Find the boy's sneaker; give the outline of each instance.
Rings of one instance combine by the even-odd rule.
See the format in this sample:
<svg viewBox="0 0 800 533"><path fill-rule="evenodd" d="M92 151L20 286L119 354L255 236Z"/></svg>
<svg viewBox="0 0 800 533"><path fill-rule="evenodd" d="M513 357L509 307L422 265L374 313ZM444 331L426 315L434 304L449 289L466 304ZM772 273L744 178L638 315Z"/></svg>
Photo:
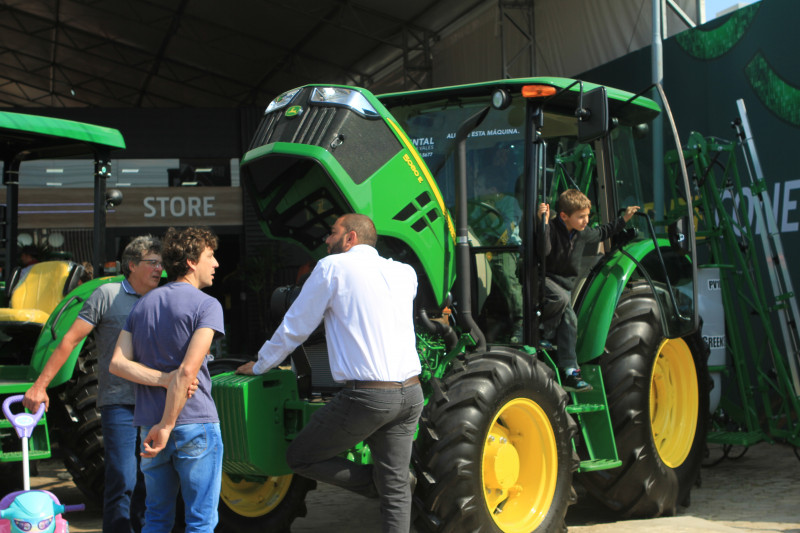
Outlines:
<svg viewBox="0 0 800 533"><path fill-rule="evenodd" d="M593 388L590 384L583 380L580 369L574 369L571 373L563 375L562 386L567 392L585 392L593 390Z"/></svg>

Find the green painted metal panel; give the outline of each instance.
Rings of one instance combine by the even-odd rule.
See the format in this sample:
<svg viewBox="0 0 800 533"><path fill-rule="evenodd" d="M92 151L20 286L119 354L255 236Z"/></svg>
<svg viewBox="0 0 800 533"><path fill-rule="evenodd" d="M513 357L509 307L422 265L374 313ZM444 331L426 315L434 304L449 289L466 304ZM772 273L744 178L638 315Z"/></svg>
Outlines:
<svg viewBox="0 0 800 533"><path fill-rule="evenodd" d="M84 303L97 287L106 283L123 281L123 275L93 279L80 285L68 294L56 307L50 315L38 338L32 354L30 365L24 368L27 374L26 379L30 382L34 381L42 371L52 353L59 344L76 319ZM85 341L81 341L76 346L57 374L55 375L48 388L56 387L68 381L72 376L75 364ZM6 378L9 368L2 370L2 375Z"/></svg>
<svg viewBox="0 0 800 533"><path fill-rule="evenodd" d="M594 278L586 293L583 303L578 313L578 337L576 347L579 362L583 363L591 360L602 354L608 334L616 305L636 266L633 260L618 252L614 257L605 264L598 275ZM631 244L624 249L636 259L640 260L655 249L652 241L646 240Z"/></svg>
<svg viewBox="0 0 800 533"><path fill-rule="evenodd" d="M297 243L304 247L315 257L322 257L326 251L320 226L331 225L335 220L333 213L357 212L371 216L380 236L395 239L405 244L414 254L429 281L435 297L440 304L444 302L455 279L454 257L455 229L435 180L411 141L379 101L367 90L351 88L364 96L382 116L376 117L358 117L355 112L308 104L304 120L275 111L261 125L267 133L257 133L253 146L242 159L244 180L254 198L261 216L261 227L268 236ZM342 150L329 141L339 135L345 144L349 139L333 127L350 128L353 135L359 136L360 120L371 135L382 135L380 142L370 142L366 145L372 159L381 163L366 176L356 176L345 167L353 161L340 161ZM320 215L320 223L294 231L286 231L285 224ZM317 112L330 114L323 119L308 118ZM326 219L319 211L331 210L331 218ZM316 238L300 234L314 230ZM305 93L300 92L298 97L302 103ZM303 137L302 141L293 141L297 137Z"/></svg>
<svg viewBox="0 0 800 533"><path fill-rule="evenodd" d="M117 129L96 125L57 118L0 111L0 128L20 133L34 133L67 139L79 140L89 143L101 145L116 149L125 149L125 143L121 134Z"/></svg>
<svg viewBox="0 0 800 533"><path fill-rule="evenodd" d="M217 406L220 419L222 437L225 444L224 471L230 474L259 477L285 475L292 473L285 460L285 454L289 442L285 425L286 403L298 398L295 374L289 370L274 369L260 376L247 376L228 373L213 377L212 395Z"/></svg>
<svg viewBox="0 0 800 533"><path fill-rule="evenodd" d="M56 118L8 112L0 112L0 138L8 138L17 139L35 135L35 140L30 140L31 149L78 143L99 145L112 149L122 149L126 147L122 134L116 129L107 127ZM86 146L74 149L75 154L87 153Z"/></svg>

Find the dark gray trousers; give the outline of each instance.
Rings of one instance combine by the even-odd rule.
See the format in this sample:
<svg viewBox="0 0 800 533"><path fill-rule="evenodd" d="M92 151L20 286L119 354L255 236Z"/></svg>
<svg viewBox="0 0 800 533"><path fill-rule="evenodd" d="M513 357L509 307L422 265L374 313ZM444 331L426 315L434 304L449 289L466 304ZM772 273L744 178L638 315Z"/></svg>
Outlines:
<svg viewBox="0 0 800 533"><path fill-rule="evenodd" d="M549 338L549 332L555 332L555 338L557 347L556 354L556 363L561 370L569 367L578 368L576 349L577 327L577 316L571 304L571 293L549 278L546 278L545 291L545 299L542 317L545 334L545 338Z"/></svg>
<svg viewBox="0 0 800 533"><path fill-rule="evenodd" d="M423 393L420 385L416 384L408 387L395 389L343 389L326 405L315 412L309 422L290 444L287 453L287 462L294 472L312 479L335 485L369 497L380 497L383 533L408 533L410 529L411 507L411 493L409 485L409 468L414 434L423 406ZM369 445L373 465L357 464L339 455L363 440Z"/></svg>

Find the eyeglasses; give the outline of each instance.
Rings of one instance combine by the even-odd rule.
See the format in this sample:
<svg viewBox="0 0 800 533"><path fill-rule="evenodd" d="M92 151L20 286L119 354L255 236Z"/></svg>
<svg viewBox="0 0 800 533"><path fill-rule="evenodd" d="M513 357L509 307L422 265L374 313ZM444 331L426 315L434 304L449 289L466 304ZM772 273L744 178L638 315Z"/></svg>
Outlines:
<svg viewBox="0 0 800 533"><path fill-rule="evenodd" d="M164 266L163 262L153 259L142 259L138 262L143 263L147 263L150 267L155 269L159 268L163 268Z"/></svg>

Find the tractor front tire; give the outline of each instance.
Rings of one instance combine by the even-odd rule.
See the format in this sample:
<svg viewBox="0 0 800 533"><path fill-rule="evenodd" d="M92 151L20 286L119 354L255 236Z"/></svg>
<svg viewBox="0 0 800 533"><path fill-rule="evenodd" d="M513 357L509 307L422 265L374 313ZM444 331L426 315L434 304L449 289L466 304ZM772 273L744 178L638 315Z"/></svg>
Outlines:
<svg viewBox="0 0 800 533"><path fill-rule="evenodd" d="M710 381L707 365L708 348L698 333L683 338L666 339L662 331L660 312L655 297L648 283L638 282L626 288L615 311L601 365L619 457L623 463L619 468L582 474L579 479L591 494L610 509L624 518L637 517L645 518L676 514L678 504L688 502L690 490L699 478L708 426L709 393Z"/></svg>
<svg viewBox="0 0 800 533"><path fill-rule="evenodd" d="M579 463L570 441L577 431L575 421L566 413L567 395L554 379L553 371L534 356L507 347L493 347L486 353L467 355L464 359L455 361L453 367L442 380L432 380L433 394L423 412L412 460L418 484L413 498L418 512L416 523L420 530L442 532L499 532L564 531L566 508L576 500L571 478Z"/></svg>
<svg viewBox="0 0 800 533"><path fill-rule="evenodd" d="M289 532L292 522L297 518L306 516L307 510L305 499L307 492L316 488L316 481L294 474L281 476L269 477L262 481L238 480L223 471L220 501L218 508L220 521L217 530L226 533Z"/></svg>
<svg viewBox="0 0 800 533"><path fill-rule="evenodd" d="M99 364L94 337L90 335L84 343L71 379L59 395L62 411L58 417L59 435L58 445L64 455L64 463L76 486L90 499L101 505L103 501L104 479L104 450L100 410L97 406Z"/></svg>

